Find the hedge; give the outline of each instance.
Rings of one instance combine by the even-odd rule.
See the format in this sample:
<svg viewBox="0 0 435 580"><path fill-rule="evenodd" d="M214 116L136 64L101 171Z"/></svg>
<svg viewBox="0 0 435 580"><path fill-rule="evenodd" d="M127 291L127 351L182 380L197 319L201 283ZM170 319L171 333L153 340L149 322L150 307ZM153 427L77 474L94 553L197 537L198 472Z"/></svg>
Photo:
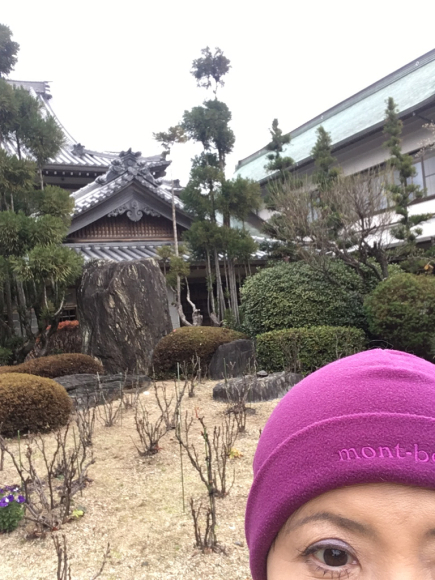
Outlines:
<svg viewBox="0 0 435 580"><path fill-rule="evenodd" d="M102 374L104 371L102 364L94 359L90 356L82 354L61 354L33 359L20 365L0 367L0 374L7 373L25 373L48 378L54 378L74 374Z"/></svg>
<svg viewBox="0 0 435 580"><path fill-rule="evenodd" d="M207 372L208 366L214 353L220 345L242 338L246 338L245 334L226 328L198 326L182 327L175 330L160 340L155 349L153 356L153 365L155 374L160 377L176 374L177 364L190 363L193 357L197 356L200 358L203 374Z"/></svg>
<svg viewBox="0 0 435 580"><path fill-rule="evenodd" d="M378 338L386 341L388 345L397 350L402 350L433 361L435 352L435 277L431 276L402 273L380 283L366 299L365 304L370 332Z"/></svg>
<svg viewBox="0 0 435 580"><path fill-rule="evenodd" d="M296 328L267 332L256 337L258 367L271 372L287 370L305 375L335 360L365 350L366 340L364 332L359 328L345 327L320 326L307 328Z"/></svg>

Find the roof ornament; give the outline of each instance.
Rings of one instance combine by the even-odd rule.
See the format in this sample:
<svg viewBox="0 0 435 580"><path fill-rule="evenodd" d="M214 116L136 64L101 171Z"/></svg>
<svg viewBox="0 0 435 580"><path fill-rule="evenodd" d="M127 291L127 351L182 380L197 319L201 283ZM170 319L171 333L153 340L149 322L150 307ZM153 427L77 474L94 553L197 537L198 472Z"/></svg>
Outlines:
<svg viewBox="0 0 435 580"><path fill-rule="evenodd" d="M118 158L113 159L106 174L97 178L97 183L102 184L108 183L123 174L126 174L127 179L131 180L135 177L139 176L147 179L153 183L155 183L155 179L151 173L148 164L145 160L141 160L141 152L133 152L130 147L127 151L123 151L120 153Z"/></svg>
<svg viewBox="0 0 435 580"><path fill-rule="evenodd" d="M80 143L74 143L72 147L72 154L80 157L84 156L85 152L85 146Z"/></svg>
<svg viewBox="0 0 435 580"><path fill-rule="evenodd" d="M155 217L160 217L161 214L155 211L148 206L144 203L133 199L123 204L114 210L107 214L108 217L116 217L125 213L130 220L135 222L140 220L144 214L149 215Z"/></svg>

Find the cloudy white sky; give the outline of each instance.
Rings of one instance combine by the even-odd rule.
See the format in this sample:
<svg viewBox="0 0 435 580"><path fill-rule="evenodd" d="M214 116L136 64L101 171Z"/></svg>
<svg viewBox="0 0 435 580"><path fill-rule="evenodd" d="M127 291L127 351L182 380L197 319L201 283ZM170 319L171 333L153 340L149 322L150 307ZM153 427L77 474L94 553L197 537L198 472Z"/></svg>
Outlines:
<svg viewBox="0 0 435 580"><path fill-rule="evenodd" d="M130 147L148 156L161 150L152 138L152 132L164 130L181 119L184 110L201 103L207 96L207 91L197 88L190 72L191 64L205 46L221 47L233 66L219 97L227 103L233 115L232 126L236 136L235 152L228 158L228 174L232 173L237 162L268 143L268 129L275 116L283 129L289 132L327 109L435 47L435 1L421 0L417 3L385 0L313 0L309 1L185 0L132 0L126 1L72 0L2 0L0 22L9 26L21 47L18 63L10 79L51 81L52 104L61 121L77 141L92 149L117 151ZM187 180L192 147L179 145L172 152L172 176Z"/></svg>

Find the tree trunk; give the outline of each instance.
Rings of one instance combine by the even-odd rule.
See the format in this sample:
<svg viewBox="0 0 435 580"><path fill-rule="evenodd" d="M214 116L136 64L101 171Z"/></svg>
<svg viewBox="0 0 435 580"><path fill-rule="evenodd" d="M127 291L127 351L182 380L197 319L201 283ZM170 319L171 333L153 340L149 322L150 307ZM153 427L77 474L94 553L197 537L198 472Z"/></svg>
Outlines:
<svg viewBox="0 0 435 580"><path fill-rule="evenodd" d="M223 292L221 275L220 273L219 258L218 253L216 249L214 249L214 254L216 277L217 307L217 311L218 319L222 321L225 310L225 300Z"/></svg>
<svg viewBox="0 0 435 580"><path fill-rule="evenodd" d="M233 258L228 258L228 269L230 290L231 302L231 309L236 323L239 324L240 320L238 302L237 281L236 283L235 267Z"/></svg>
<svg viewBox="0 0 435 580"><path fill-rule="evenodd" d="M12 304L11 287L10 280L11 279L7 278L4 285L5 290L5 294L6 310L8 319L9 337L13 336L15 335L15 331L13 317L13 309Z"/></svg>
<svg viewBox="0 0 435 580"><path fill-rule="evenodd" d="M179 254L178 237L176 215L174 183L171 179L172 189L172 217L174 241L174 246L175 254L178 258ZM187 320L182 307L181 298L181 281L179 275L177 275L177 286L176 290L177 308L181 322L186 326L192 326ZM188 301L192 306L193 312L192 317L194 325L202 325L202 316L200 315L200 311L190 300L190 289L188 289L189 295ZM194 324L196 320L197 324Z"/></svg>

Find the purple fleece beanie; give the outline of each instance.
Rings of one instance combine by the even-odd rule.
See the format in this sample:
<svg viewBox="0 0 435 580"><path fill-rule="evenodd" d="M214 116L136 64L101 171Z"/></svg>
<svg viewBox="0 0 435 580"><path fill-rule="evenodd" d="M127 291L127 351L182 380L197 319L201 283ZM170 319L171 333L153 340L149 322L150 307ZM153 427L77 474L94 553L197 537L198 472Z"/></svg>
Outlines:
<svg viewBox="0 0 435 580"><path fill-rule="evenodd" d="M248 500L245 525L247 541L250 551L251 572L254 580L266 580L266 565L269 549L279 531L291 514L308 501L327 491L354 484L388 482L435 489L435 365L417 357L403 352L376 349L364 352L333 362L310 375L291 389L274 410L261 436L254 460L254 480Z"/></svg>

